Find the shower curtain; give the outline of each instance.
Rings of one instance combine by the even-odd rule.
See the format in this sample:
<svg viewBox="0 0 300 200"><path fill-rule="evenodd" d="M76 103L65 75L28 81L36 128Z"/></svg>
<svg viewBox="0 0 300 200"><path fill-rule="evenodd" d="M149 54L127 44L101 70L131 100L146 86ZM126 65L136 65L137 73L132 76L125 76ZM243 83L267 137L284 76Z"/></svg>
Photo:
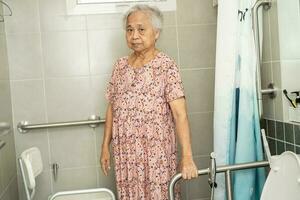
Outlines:
<svg viewBox="0 0 300 200"><path fill-rule="evenodd" d="M217 43L216 60L215 87L214 132L214 150L216 154L217 165L225 165L263 160L262 146L261 141L258 109L255 78L257 58L255 52L254 34L252 28L252 22L251 9L256 0L234 0L226 1L219 0L218 11ZM265 179L264 169L252 169L233 172L232 180L233 196L234 200L259 200L262 189ZM215 192L215 200L222 200L226 198L224 175L217 175L217 180L218 186Z"/></svg>

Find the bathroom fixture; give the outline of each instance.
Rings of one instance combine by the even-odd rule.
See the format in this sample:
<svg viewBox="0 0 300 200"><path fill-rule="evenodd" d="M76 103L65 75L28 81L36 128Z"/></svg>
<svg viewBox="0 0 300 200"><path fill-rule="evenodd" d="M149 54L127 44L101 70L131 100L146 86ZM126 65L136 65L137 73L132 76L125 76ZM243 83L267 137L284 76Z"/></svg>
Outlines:
<svg viewBox="0 0 300 200"><path fill-rule="evenodd" d="M285 96L293 107L296 108L296 105L288 95L288 93L286 89L284 89L283 92Z"/></svg>
<svg viewBox="0 0 300 200"><path fill-rule="evenodd" d="M270 149L268 144L266 135L265 130L266 129L261 129L262 139L262 141L265 153L268 161L269 161L271 167L271 154Z"/></svg>
<svg viewBox="0 0 300 200"><path fill-rule="evenodd" d="M32 200L35 194L35 190L37 186L35 178L41 174L43 170L42 160L40 151L37 147L33 147L28 149L21 153L21 155L18 159L20 169L25 191L26 196L26 200ZM71 199L67 197L72 197L75 199L88 200L92 199L99 200L115 200L115 196L109 189L103 188L94 188L92 189L65 191L59 192L49 197L49 200L58 200Z"/></svg>
<svg viewBox="0 0 300 200"><path fill-rule="evenodd" d="M289 121L294 122L300 123L300 91L295 91L290 93L296 95L295 99L291 99L288 94L288 92L285 88L283 91L283 92L286 98L289 102L291 106L288 107L288 117Z"/></svg>
<svg viewBox="0 0 300 200"><path fill-rule="evenodd" d="M263 113L262 106L262 95L265 94L272 94L271 96L275 97L275 95L274 95L277 90L273 84L272 88L264 89L262 91L261 84L261 58L260 51L261 53L260 46L259 30L258 15L258 8L263 5L265 10L271 7L271 4L272 0L257 0L253 7L251 11L252 13L252 27L253 25L255 43L256 51L257 62L256 71L256 81L257 91L258 105L260 116L262 116L262 111Z"/></svg>
<svg viewBox="0 0 300 200"><path fill-rule="evenodd" d="M2 4L8 8L10 12L10 14L6 15L1 15L0 13L0 18L1 16L0 22L4 22L4 16L12 16L12 11L8 4L1 0L0 0L0 4Z"/></svg>
<svg viewBox="0 0 300 200"><path fill-rule="evenodd" d="M51 167L53 171L53 177L54 181L57 181L58 175L58 171L59 167L58 163L53 163L51 166Z"/></svg>
<svg viewBox="0 0 300 200"><path fill-rule="evenodd" d="M267 89L261 89L261 94L264 95L268 95L270 99L271 98L272 99L276 97L276 93L277 89L275 87L273 83L269 83Z"/></svg>
<svg viewBox="0 0 300 200"><path fill-rule="evenodd" d="M285 199L292 200L298 200L300 196L300 155L296 155L295 153L289 151L287 151L278 156L273 156L271 161L272 165L263 189L260 200L281 200Z"/></svg>
<svg viewBox="0 0 300 200"><path fill-rule="evenodd" d="M217 186L216 179L216 156L214 152L213 151L210 155L211 163L210 161L210 166L208 174L209 178L208 177L208 182L211 189L211 200L213 200L214 194L214 190Z"/></svg>
<svg viewBox="0 0 300 200"><path fill-rule="evenodd" d="M6 144L4 141L0 140L0 151Z"/></svg>
<svg viewBox="0 0 300 200"><path fill-rule="evenodd" d="M300 155L296 155L295 153L287 151L278 156L271 156L270 164L271 170L268 176L261 195L261 200L280 200L284 199L293 200L298 200L300 195ZM227 196L227 200L232 200L231 183L230 173L231 171L270 166L268 161L258 161L260 162L245 163L241 164L221 166L216 168L216 173L225 172L226 186ZM174 200L174 187L177 181L179 181L182 177L181 173L174 175L169 185L169 200ZM210 169L208 168L206 169L198 170L198 175L205 175L210 173Z"/></svg>
<svg viewBox="0 0 300 200"><path fill-rule="evenodd" d="M231 171L241 170L246 169L257 168L261 167L265 167L269 166L269 162L267 161L259 161L257 162L252 162L240 164L231 165L227 165L216 167L216 173L225 173L226 188L227 194L227 200L232 200L231 184L231 180L230 175L231 177ZM174 200L174 187L177 182L182 178L182 174L181 173L177 173L171 180L169 186L169 200ZM208 168L206 169L204 169L198 170L198 174L199 176L204 175L206 175L210 173L210 169Z"/></svg>
<svg viewBox="0 0 300 200"><path fill-rule="evenodd" d="M300 155L296 155L295 153L289 151L285 152L280 155L271 156L270 150L267 141L265 131L263 128L261 131L265 153L268 161L262 161L246 163L232 165L228 165L217 167L214 166L215 161L211 161L211 165L210 168L198 170L198 176L209 174L209 184L213 179L212 174L217 173L225 173L225 177L226 189L227 200L232 200L231 179L231 171L255 168L264 167L270 166L271 170L268 176L261 195L261 200L280 200L284 199L293 200L297 200L300 195ZM181 173L177 173L171 180L169 186L169 200L174 200L174 187L177 181L179 181L182 177ZM214 186L212 188L212 192L211 199L213 199ZM211 154L212 159L215 156Z"/></svg>
<svg viewBox="0 0 300 200"><path fill-rule="evenodd" d="M291 92L291 93L296 95L295 104L296 102L296 107L299 107L300 105L300 91L293 91L295 92Z"/></svg>
<svg viewBox="0 0 300 200"><path fill-rule="evenodd" d="M88 125L92 128L94 128L98 126L99 124L104 123L105 123L105 119L101 119L100 117L95 115L91 115L88 120L77 121L59 122L50 123L40 124L30 124L26 121L22 121L18 123L17 128L20 133L26 133L30 130L37 129L49 128L66 127L71 126Z"/></svg>

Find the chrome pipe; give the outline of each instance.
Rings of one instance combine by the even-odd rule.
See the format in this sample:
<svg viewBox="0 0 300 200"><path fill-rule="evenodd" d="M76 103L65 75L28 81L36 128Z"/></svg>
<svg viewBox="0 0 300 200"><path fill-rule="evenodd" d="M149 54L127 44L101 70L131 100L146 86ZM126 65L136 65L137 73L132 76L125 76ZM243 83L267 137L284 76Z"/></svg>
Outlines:
<svg viewBox="0 0 300 200"><path fill-rule="evenodd" d="M267 161L256 161L258 162L253 162L237 164L233 165L227 165L218 167L216 171L218 173L226 172L227 170L234 171L246 169L256 168L265 167L269 166L269 162Z"/></svg>
<svg viewBox="0 0 300 200"><path fill-rule="evenodd" d="M255 43L256 51L257 62L256 71L256 82L257 92L258 106L260 117L261 117L263 112L262 107L262 102L261 83L261 65L260 46L259 28L258 15L258 8L263 5L267 5L270 6L272 0L258 0L254 5L252 9L252 27L253 25Z"/></svg>
<svg viewBox="0 0 300 200"><path fill-rule="evenodd" d="M268 95L270 99L271 98L272 99L276 97L277 93L276 95L277 91L277 88L275 88L273 83L269 83L268 86L268 88L266 89L261 89L261 95Z"/></svg>
<svg viewBox="0 0 300 200"><path fill-rule="evenodd" d="M270 94L275 92L278 90L274 89L262 89L261 92L262 95L266 94Z"/></svg>
<svg viewBox="0 0 300 200"><path fill-rule="evenodd" d="M269 166L269 161L256 161L258 162L240 163L242 164L229 165L221 166L216 168L216 173L223 173L229 170L229 171L233 171L247 169L265 167ZM176 183L181 179L182 179L182 175L183 174L179 173L175 175L174 175L170 181L169 186L169 191L168 189L169 195L169 200L174 200L174 188ZM206 169L198 170L198 176L205 175L206 175L210 173L210 169L208 168Z"/></svg>
<svg viewBox="0 0 300 200"><path fill-rule="evenodd" d="M88 125L93 128L97 127L99 124L104 123L105 123L105 119L100 119L100 117L92 115L89 120L75 121L63 122L59 122L40 124L28 124L28 122L26 121L19 122L17 126L19 132L21 133L25 133L30 130L38 129L51 128L64 127L75 126Z"/></svg>
<svg viewBox="0 0 300 200"><path fill-rule="evenodd" d="M181 179L182 179L182 174L180 173L178 173L174 175L171 180L169 184L168 192L169 194L168 193L169 197L169 200L174 200L174 188L176 183ZM208 167L207 169L198 170L198 176L205 175L207 175L209 172L210 171Z"/></svg>
<svg viewBox="0 0 300 200"><path fill-rule="evenodd" d="M232 200L232 195L231 180L231 174L230 170L226 170L225 175L226 188L227 194L226 192L227 200Z"/></svg>

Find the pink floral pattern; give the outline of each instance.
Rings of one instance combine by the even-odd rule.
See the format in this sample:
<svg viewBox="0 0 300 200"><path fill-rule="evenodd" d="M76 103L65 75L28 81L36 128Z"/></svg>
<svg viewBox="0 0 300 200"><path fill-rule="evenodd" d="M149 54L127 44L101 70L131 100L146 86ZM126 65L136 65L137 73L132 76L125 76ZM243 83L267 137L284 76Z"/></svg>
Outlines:
<svg viewBox="0 0 300 200"><path fill-rule="evenodd" d="M115 65L113 73L107 89L106 97L112 105L113 115L113 123L112 138L113 154L115 165L116 179L118 194L120 200L168 200L168 184L172 176L176 173L177 163L177 158L175 126L170 108L168 102L184 96L183 86L176 63L161 51L154 59L144 66L139 68L134 68L128 64L128 57L120 58ZM179 198L178 191L176 197Z"/></svg>

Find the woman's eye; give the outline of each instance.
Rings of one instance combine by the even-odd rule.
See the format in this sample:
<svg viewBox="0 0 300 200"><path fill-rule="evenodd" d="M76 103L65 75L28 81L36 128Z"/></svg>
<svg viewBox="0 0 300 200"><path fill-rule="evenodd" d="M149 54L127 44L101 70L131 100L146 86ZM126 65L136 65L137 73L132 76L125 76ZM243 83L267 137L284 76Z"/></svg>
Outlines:
<svg viewBox="0 0 300 200"><path fill-rule="evenodd" d="M139 30L140 33L144 33L145 31L145 29L141 28Z"/></svg>
<svg viewBox="0 0 300 200"><path fill-rule="evenodd" d="M132 32L134 30L132 29L127 29L127 32Z"/></svg>

